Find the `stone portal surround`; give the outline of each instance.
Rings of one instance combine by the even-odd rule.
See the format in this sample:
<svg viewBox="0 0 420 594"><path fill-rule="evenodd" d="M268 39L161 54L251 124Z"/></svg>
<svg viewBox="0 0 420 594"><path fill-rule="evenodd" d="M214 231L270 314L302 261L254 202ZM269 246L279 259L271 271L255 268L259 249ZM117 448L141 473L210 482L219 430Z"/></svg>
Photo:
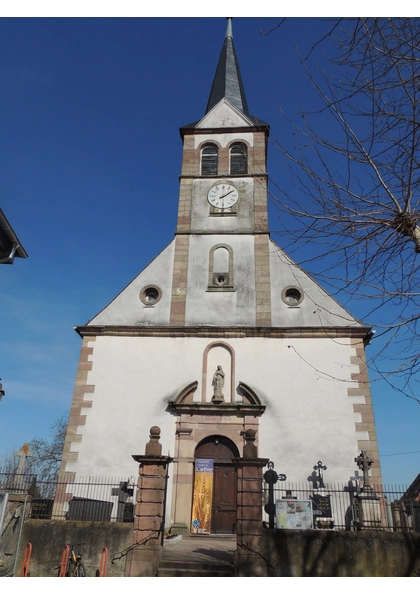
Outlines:
<svg viewBox="0 0 420 594"><path fill-rule="evenodd" d="M358 440L358 446L359 450L366 450L368 456L372 458L375 462L371 468L371 483L373 486L382 484L378 444L377 440L372 402L364 344L362 339L354 338L350 338L351 344L355 348L356 355L350 357L350 364L359 366L359 371L351 374L351 378L354 382L358 382L358 388L348 387L348 396L358 402L353 404L353 412L361 414L361 422L355 422L355 431L368 432L368 440ZM365 401L362 404L361 400Z"/></svg>
<svg viewBox="0 0 420 594"><path fill-rule="evenodd" d="M213 413L208 414L196 414L192 417L188 414L182 414L176 422L176 435L173 480L171 526L175 532L189 534L190 530L192 497L193 499L194 453L196 448L202 440L212 435L219 435L229 438L237 447L241 454L243 450L245 430L249 429L258 430L258 415L237 414L236 416Z"/></svg>

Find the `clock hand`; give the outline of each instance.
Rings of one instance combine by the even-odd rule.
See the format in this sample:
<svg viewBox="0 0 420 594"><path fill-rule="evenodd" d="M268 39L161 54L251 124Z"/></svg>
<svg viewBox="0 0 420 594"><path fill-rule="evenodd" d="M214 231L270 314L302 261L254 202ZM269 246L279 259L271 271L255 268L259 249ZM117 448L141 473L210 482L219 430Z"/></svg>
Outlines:
<svg viewBox="0 0 420 594"><path fill-rule="evenodd" d="M224 198L234 191L235 190L232 190L230 191L226 194L220 197L220 199Z"/></svg>

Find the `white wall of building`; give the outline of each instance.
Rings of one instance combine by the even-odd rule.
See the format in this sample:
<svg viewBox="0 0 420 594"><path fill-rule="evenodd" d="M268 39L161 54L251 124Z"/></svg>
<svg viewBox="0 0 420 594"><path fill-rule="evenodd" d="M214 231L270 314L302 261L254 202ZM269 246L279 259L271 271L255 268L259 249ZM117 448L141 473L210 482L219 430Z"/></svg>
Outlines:
<svg viewBox="0 0 420 594"><path fill-rule="evenodd" d="M315 463L320 459L328 466L328 481L346 482L354 471L353 457L357 455L357 439L368 439L364 434L355 432L355 421L361 421L351 405L365 401L363 396L348 396L347 388L358 386L350 377L358 369L350 364L350 356L354 354L348 339L335 340L323 338L302 339L244 338L225 341L235 350L235 383L242 381L254 389L267 409L260 420L259 439L259 455L273 460L290 481L305 481ZM96 386L94 393L86 396L94 401L92 408L86 408L86 424L78 427L78 433L83 435L81 442L72 445L72 451L79 452L77 463L68 462L66 470L80 475L129 476L136 473L137 465L131 458L131 454L143 454L151 425L158 425L162 431L162 454L174 455L175 418L168 410L168 405L187 384L198 380L197 400L201 400L201 382L204 350L213 340L205 338L171 338L115 337L96 337L92 359L93 365L86 383ZM211 376L215 369L208 369Z"/></svg>

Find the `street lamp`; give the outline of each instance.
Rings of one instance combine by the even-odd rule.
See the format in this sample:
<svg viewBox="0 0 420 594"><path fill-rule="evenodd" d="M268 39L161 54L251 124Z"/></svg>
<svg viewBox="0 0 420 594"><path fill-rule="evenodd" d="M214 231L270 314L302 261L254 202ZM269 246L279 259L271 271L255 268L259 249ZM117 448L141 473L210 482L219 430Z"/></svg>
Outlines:
<svg viewBox="0 0 420 594"><path fill-rule="evenodd" d="M2 385L0 382L0 402L5 394L4 390L2 389ZM1 377L0 379L1 381Z"/></svg>

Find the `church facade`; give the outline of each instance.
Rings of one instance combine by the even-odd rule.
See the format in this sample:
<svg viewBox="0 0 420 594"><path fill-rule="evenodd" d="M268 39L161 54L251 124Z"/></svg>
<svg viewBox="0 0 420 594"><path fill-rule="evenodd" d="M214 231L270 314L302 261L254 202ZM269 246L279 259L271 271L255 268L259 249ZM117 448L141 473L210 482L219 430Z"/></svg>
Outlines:
<svg viewBox="0 0 420 594"><path fill-rule="evenodd" d="M191 527L197 461L210 461L205 469L212 474L211 533L231 532L235 523L236 477L232 458L242 455L245 431L253 429L260 456L272 460L291 482L305 482L319 459L328 465L328 481L345 484L355 472L354 459L362 449L378 461L378 451L364 350L369 331L291 260L269 236L267 214L267 174L266 165L269 125L250 114L235 52L230 18L204 118L181 128L183 153L176 238L107 306L86 325L76 328L83 341L60 473L73 481L82 476L134 476L137 468L131 454L142 454L151 426L160 426L163 453L172 456L167 505L167 526L188 534ZM372 483L380 482L379 463L372 470Z"/></svg>

